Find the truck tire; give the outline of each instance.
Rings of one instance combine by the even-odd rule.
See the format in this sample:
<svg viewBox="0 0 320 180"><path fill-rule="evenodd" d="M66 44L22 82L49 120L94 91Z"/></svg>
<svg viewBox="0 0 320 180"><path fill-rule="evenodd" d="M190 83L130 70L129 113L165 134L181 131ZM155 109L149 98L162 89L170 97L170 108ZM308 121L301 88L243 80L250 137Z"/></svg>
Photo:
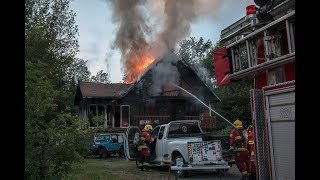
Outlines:
<svg viewBox="0 0 320 180"><path fill-rule="evenodd" d="M107 158L109 153L108 152L106 148L105 147L101 147L100 149L100 153L98 154L100 154L100 158L105 159Z"/></svg>
<svg viewBox="0 0 320 180"><path fill-rule="evenodd" d="M180 178L184 178L187 174L188 172L185 170L175 170L174 172L176 177ZM180 164L182 160L183 164L185 163L184 159L183 158L180 154L178 154L173 157L173 161L174 165L175 165L180 162Z"/></svg>

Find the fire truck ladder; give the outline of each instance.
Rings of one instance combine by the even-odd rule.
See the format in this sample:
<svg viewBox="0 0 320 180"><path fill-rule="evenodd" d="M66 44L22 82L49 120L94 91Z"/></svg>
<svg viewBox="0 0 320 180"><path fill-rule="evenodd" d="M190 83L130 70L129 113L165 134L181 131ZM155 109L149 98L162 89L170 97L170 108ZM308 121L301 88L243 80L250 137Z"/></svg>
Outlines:
<svg viewBox="0 0 320 180"><path fill-rule="evenodd" d="M226 48L231 54L232 68L230 74L230 79L240 79L256 72L261 71L290 62L295 60L295 40L294 36L295 32L295 10L291 10L291 11L275 20L256 30L244 36L245 30L250 29L250 23L244 18L235 23L240 24L241 29L233 30L228 36L221 39L222 42L229 38L229 40L232 35L235 39L237 35L242 35L242 38L226 46ZM258 58L258 40L263 37L264 51L264 58ZM283 53L283 50L281 48L281 43L287 43L288 53ZM283 34L279 33L285 31L287 42L283 42ZM258 64L258 60L263 61ZM230 25L234 27L236 25Z"/></svg>

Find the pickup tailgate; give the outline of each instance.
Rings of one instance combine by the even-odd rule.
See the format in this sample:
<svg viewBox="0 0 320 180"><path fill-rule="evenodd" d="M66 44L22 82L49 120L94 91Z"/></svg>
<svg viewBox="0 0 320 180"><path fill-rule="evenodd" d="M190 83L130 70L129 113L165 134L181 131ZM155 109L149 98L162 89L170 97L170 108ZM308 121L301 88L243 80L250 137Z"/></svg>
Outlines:
<svg viewBox="0 0 320 180"><path fill-rule="evenodd" d="M188 151L189 163L192 164L203 164L214 163L214 162L222 160L222 151L220 143L220 141L205 141L201 142L188 142Z"/></svg>
<svg viewBox="0 0 320 180"><path fill-rule="evenodd" d="M226 161L224 161L222 154L221 142L218 140L214 140L216 141L208 141L192 142L188 142L188 153L189 163L183 164L176 164L175 166L171 166L172 171L173 170L189 170L210 169L229 169L230 167Z"/></svg>

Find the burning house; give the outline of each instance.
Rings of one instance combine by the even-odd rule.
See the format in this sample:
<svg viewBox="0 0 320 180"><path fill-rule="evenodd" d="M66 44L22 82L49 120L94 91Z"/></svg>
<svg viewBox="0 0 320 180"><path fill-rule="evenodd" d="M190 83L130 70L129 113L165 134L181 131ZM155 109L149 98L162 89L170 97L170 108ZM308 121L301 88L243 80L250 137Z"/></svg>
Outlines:
<svg viewBox="0 0 320 180"><path fill-rule="evenodd" d="M181 120L196 119L200 120L202 128L207 129L215 128L216 122L215 116L211 112L208 107L206 107L196 99L197 98L210 107L220 100L214 93L198 76L190 66L183 60L179 58L173 53L170 53L165 56L154 61L138 76L134 82L130 84L120 83L112 83L106 84L91 82L79 82L77 89L74 104L78 106L80 117L84 122L89 121L89 127L94 127L93 118L96 116L102 116L105 122L100 126L109 127L117 127L124 128L130 125L141 126L149 122L154 125L166 123L175 120ZM181 87L196 96L196 98L181 90Z"/></svg>

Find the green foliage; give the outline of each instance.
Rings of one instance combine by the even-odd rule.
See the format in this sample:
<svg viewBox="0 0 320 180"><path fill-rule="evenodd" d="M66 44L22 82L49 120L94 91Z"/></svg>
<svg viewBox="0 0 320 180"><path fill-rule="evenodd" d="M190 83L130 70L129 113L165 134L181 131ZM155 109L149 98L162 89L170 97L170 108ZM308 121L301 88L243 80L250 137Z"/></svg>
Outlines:
<svg viewBox="0 0 320 180"><path fill-rule="evenodd" d="M210 40L205 41L201 36L197 42L194 37L190 37L190 39L183 40L180 44L179 53L179 55L197 74L200 79L206 84L210 87L213 87L213 74L208 71L208 68L210 68L207 63L208 55L208 54L212 48L212 44Z"/></svg>
<svg viewBox="0 0 320 180"><path fill-rule="evenodd" d="M244 125L252 124L251 116L250 97L249 91L253 88L253 80L249 78L247 79L242 80L244 81L234 83L227 86L218 87L216 90L217 95L218 95L221 100L221 102L217 104L217 111L230 121L232 124L236 118L238 118L242 121ZM220 120L218 124L218 128L223 128L230 125L225 122L226 121Z"/></svg>
<svg viewBox="0 0 320 180"><path fill-rule="evenodd" d="M65 0L28 0L24 2L26 7L25 16L25 111L25 179L37 179L60 178L66 175L70 170L72 162L81 161L87 154L89 150L90 136L90 131L87 129L80 129L81 123L79 116L74 115L77 111L73 105L73 101L76 88L75 75L81 76L82 71L78 72L76 68L73 69L73 65L80 61L76 61L75 55L78 51L78 42L76 36L78 32L74 17L76 14L69 9L69 1Z"/></svg>
<svg viewBox="0 0 320 180"><path fill-rule="evenodd" d="M99 70L95 76L91 76L91 80L95 82L108 83L110 83L109 76L109 74L104 72L102 71L104 70L100 70L100 72Z"/></svg>
<svg viewBox="0 0 320 180"><path fill-rule="evenodd" d="M231 125L226 126L225 128L216 130L210 133L213 135L229 135L233 128Z"/></svg>
<svg viewBox="0 0 320 180"><path fill-rule="evenodd" d="M215 73L215 68L213 58L213 52L221 47L221 46L220 42L217 42L214 46L210 48L210 49L204 58L202 62L203 67L205 67L208 71L209 72L211 77L213 77L214 80L216 78Z"/></svg>
<svg viewBox="0 0 320 180"><path fill-rule="evenodd" d="M180 44L179 53L180 56L187 62L192 65L192 64L196 64L201 62L207 54L212 46L212 44L210 40L207 40L206 43L202 37L201 36L197 42L195 38L196 37L190 37L190 39L183 40Z"/></svg>
<svg viewBox="0 0 320 180"><path fill-rule="evenodd" d="M96 116L92 118L94 126L96 127L100 127L103 126L105 119L103 115L99 116Z"/></svg>

